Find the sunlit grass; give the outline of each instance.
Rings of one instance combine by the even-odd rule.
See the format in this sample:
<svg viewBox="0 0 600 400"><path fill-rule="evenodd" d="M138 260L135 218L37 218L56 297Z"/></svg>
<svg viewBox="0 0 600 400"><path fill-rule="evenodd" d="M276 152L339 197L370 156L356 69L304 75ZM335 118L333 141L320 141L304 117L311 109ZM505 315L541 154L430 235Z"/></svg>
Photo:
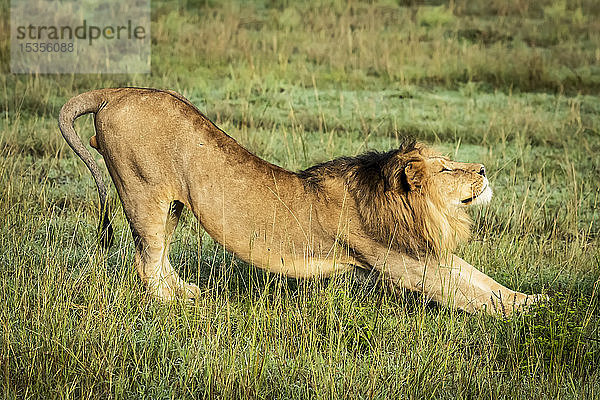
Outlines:
<svg viewBox="0 0 600 400"><path fill-rule="evenodd" d="M4 75L0 76L0 372L3 395L8 398L394 398L595 398L600 391L599 252L600 114L598 55L598 8L594 1L471 1L409 6L411 2L319 2L310 6L282 0L248 5L189 0L178 8L160 1L153 4L153 73L149 76L17 76L6 73L8 41L1 38ZM57 112L68 97L88 89L124 85L172 88L183 93L230 135L267 160L295 171L334 157L397 146L408 135L424 140L456 159L485 162L496 195L491 205L473 212L474 238L460 247L458 254L508 287L529 293L548 292L552 300L532 313L507 320L470 315L427 304L416 294L391 292L374 277L340 276L325 280L291 280L263 272L232 257L211 240L187 211L175 235L171 260L184 279L197 283L203 293L196 303L159 304L148 297L132 266L133 250L129 230L114 190L111 199L117 243L102 257L96 249L97 193L85 166L64 143L56 127ZM78 119L75 129L86 139L93 133L91 117Z"/></svg>

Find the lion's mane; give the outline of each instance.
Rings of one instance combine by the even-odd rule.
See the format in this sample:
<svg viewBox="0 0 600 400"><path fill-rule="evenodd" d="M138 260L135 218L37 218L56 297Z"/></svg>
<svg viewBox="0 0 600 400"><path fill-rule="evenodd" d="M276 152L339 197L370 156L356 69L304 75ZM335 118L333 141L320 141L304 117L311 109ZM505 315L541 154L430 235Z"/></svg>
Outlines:
<svg viewBox="0 0 600 400"><path fill-rule="evenodd" d="M344 177L347 189L355 200L363 228L375 239L388 244L392 249L416 256L432 253L438 255L445 252L452 252L460 242L469 238L471 221L468 215L462 208L448 202L440 193L440 188L432 187L425 182L419 190L410 189L406 179L405 168L408 163L422 159L433 151L419 143L411 141L405 143L398 149L386 152L373 151L354 157L341 157L312 167L298 173L308 187L318 192L323 180L329 177L340 176Z"/></svg>

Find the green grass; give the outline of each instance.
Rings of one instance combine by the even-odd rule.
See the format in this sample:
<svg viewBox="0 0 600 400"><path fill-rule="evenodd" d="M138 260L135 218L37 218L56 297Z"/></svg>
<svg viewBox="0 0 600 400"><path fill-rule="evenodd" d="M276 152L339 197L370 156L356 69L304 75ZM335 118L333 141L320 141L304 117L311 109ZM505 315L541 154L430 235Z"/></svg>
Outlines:
<svg viewBox="0 0 600 400"><path fill-rule="evenodd" d="M7 2L1 3L0 76L0 383L5 398L441 398L598 398L600 391L600 294L600 117L600 8L596 1L393 1L364 2L320 1L305 5L283 0L246 4L188 0L176 7L167 2L152 2L152 75L10 75ZM130 233L113 189L112 198L117 242L104 259L96 253L97 195L90 174L57 132L57 112L68 98L88 89L128 85L170 88L182 92L222 128L264 159L295 170L335 157L397 146L407 134L424 140L458 160L485 162L496 195L488 207L474 211L473 239L459 248L458 254L505 285L529 293L547 291L552 300L529 314L505 320L456 312L429 304L413 293L391 293L372 279L352 275L323 280L293 280L267 274L232 257L205 234L188 211L176 233L171 261L185 279L199 284L203 294L196 304L160 304L148 298L132 266L133 250ZM87 139L93 132L90 116L78 120L76 130Z"/></svg>

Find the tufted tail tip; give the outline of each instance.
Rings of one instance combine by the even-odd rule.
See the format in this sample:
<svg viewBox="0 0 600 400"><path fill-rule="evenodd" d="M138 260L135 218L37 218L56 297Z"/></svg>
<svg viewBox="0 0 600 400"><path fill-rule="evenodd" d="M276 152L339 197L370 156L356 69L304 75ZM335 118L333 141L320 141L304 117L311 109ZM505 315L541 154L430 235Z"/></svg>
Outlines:
<svg viewBox="0 0 600 400"><path fill-rule="evenodd" d="M99 237L101 248L105 250L109 249L113 243L114 237L114 232L107 212L105 212L100 225L99 230Z"/></svg>

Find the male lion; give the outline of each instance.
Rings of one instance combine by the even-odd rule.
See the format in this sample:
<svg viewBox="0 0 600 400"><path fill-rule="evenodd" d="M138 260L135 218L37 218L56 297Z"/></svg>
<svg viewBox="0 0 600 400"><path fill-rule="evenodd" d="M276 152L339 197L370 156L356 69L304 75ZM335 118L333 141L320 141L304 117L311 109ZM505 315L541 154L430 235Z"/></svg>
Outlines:
<svg viewBox="0 0 600 400"><path fill-rule="evenodd" d="M199 294L198 286L182 281L168 260L170 240L184 206L191 209L208 234L239 258L269 271L293 277L325 276L358 268L379 270L385 280L396 286L421 292L437 302L467 311L508 314L527 305L529 296L508 289L451 253L459 241L468 238L470 222L465 210L468 205L488 203L492 195L483 165L454 162L418 143L404 143L401 148L384 153L372 152L356 157L343 157L294 173L267 162L250 153L210 121L189 101L175 92L141 88L99 89L69 99L60 112L59 127L65 139L90 170L98 186L101 209L101 227L105 237L113 235L106 209L106 188L94 159L74 130L73 121L83 114L94 113L96 134L89 142L103 157L121 199L135 242L135 265L141 278L153 295L161 299L172 299L176 294L193 298Z"/></svg>

